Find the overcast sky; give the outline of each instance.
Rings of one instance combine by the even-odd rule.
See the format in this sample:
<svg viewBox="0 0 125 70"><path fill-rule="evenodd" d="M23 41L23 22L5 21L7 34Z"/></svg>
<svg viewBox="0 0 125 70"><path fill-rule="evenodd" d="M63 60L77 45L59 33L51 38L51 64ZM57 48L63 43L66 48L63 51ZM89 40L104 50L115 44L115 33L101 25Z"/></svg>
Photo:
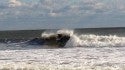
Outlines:
<svg viewBox="0 0 125 70"><path fill-rule="evenodd" d="M13 30L32 29L38 29L61 28L81 28L100 27L124 27L125 25L125 0L0 0L0 30Z"/></svg>

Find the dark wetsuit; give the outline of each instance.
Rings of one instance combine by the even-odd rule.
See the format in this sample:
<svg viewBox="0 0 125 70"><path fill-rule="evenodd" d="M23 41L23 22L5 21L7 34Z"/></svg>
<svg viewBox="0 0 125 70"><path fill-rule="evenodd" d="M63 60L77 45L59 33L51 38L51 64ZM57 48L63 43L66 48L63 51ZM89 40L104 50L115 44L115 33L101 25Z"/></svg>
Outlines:
<svg viewBox="0 0 125 70"><path fill-rule="evenodd" d="M59 47L64 47L69 39L70 39L70 36L66 35L58 34L58 39L57 40Z"/></svg>

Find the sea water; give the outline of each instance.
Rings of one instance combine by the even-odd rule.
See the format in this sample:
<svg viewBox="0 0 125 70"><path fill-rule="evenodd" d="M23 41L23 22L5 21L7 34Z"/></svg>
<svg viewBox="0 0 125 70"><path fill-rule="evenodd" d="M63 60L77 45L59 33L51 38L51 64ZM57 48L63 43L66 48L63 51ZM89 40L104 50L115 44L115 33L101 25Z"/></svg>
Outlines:
<svg viewBox="0 0 125 70"><path fill-rule="evenodd" d="M31 69L36 70L125 70L125 37L123 36L121 36L109 34L108 35L104 34L100 35L96 34L90 34L92 33L86 34L82 33L78 33L73 30L69 30L63 29L64 30L50 31L46 31L41 34L42 37L46 36L50 36L54 34L63 33L70 35L71 38L70 39L63 48L55 48L51 49L51 46L48 47L47 45L42 46L30 45L25 44L25 42L11 43L0 43L0 69L9 69L13 70L22 69L27 70Z"/></svg>

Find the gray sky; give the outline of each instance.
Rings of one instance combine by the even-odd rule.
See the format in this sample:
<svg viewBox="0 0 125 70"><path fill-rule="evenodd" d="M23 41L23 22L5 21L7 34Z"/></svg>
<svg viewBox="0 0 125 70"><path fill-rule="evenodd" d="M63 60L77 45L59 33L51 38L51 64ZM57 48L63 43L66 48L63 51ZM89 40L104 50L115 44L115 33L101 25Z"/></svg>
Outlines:
<svg viewBox="0 0 125 70"><path fill-rule="evenodd" d="M32 29L47 29L52 28L50 29L61 28L82 28L101 27L125 27L125 0L0 0L0 30L13 30Z"/></svg>

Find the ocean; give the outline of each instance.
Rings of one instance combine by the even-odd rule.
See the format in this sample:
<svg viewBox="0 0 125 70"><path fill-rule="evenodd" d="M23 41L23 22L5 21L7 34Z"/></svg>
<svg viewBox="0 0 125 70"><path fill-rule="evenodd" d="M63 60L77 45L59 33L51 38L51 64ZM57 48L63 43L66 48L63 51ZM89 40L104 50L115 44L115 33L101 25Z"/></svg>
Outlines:
<svg viewBox="0 0 125 70"><path fill-rule="evenodd" d="M15 31L17 30L11 31L1 31L0 34L0 65L1 63L0 69L10 69L15 70L20 69L29 70L27 69L40 70L86 70L125 70L125 28L117 27L118 28L114 27L115 28L94 28L74 29L53 29L33 30L23 30ZM63 34L67 34L71 37L70 38L66 43L64 47L60 48L56 47L57 48L50 48L53 46L43 45L32 45L26 44L26 42L35 38L38 37L38 38L43 37L47 37L53 35L59 34L59 33Z"/></svg>

